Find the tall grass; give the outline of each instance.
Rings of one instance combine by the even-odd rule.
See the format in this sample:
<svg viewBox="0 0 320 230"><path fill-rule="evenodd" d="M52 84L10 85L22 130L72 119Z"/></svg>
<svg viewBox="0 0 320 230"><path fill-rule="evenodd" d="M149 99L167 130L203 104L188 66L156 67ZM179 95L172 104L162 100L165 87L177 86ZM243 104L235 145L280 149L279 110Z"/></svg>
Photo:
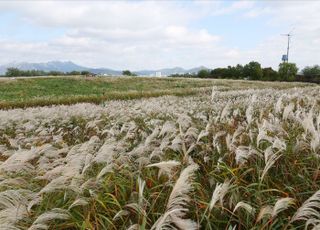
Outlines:
<svg viewBox="0 0 320 230"><path fill-rule="evenodd" d="M216 86L214 93L207 91L188 97L167 96L156 98L109 101L102 105L84 104L8 110L0 113L0 229L306 229L319 227L320 219L319 201L320 181L319 155L320 115L319 87L313 87L277 90L269 89L221 90Z"/></svg>

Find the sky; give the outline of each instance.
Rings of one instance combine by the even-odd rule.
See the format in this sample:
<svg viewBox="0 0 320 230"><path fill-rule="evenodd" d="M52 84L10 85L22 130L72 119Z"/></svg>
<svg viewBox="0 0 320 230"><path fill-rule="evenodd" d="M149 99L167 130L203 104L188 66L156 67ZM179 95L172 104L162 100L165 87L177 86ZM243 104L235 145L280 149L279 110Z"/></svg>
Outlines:
<svg viewBox="0 0 320 230"><path fill-rule="evenodd" d="M35 1L11 1L1 0L0 5L0 64L6 64L12 62L44 62L56 60L67 61L72 61L78 64L90 67L104 67L116 69L128 69L133 70L166 68L178 66L186 68L205 66L209 68L224 67L230 65L245 64L253 60L260 62L264 67L272 67L276 69L281 61L281 56L286 53L287 38L280 35L292 31L289 61L294 62L301 68L307 65L320 64L320 1L218 1L83 1L72 0L60 1L39 0Z"/></svg>

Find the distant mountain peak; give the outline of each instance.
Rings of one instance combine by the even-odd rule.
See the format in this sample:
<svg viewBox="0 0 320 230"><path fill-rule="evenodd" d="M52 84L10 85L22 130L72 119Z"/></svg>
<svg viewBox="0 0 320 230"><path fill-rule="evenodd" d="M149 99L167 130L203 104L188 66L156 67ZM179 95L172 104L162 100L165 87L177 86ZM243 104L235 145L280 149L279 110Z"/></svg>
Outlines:
<svg viewBox="0 0 320 230"><path fill-rule="evenodd" d="M33 63L25 62L19 62L15 61L4 65L0 65L0 74L5 74L7 68L13 67L18 68L22 70L31 70L54 71L67 72L76 71L89 71L93 73L99 74L120 75L122 74L122 70L115 70L107 68L91 68L82 66L75 63L69 60L63 61L57 60L53 60L53 61ZM156 74L156 72L161 72L162 75L180 74L189 73L193 73L197 72L202 69L207 69L206 67L202 66L190 69L186 69L176 66L172 68L166 68L154 70L149 70L133 71L140 75L152 76Z"/></svg>

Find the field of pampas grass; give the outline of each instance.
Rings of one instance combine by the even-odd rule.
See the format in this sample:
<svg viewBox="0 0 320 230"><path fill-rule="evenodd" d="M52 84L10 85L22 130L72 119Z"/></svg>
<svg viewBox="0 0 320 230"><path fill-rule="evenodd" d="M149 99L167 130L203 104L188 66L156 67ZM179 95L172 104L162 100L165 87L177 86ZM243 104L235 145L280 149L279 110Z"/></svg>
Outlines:
<svg viewBox="0 0 320 230"><path fill-rule="evenodd" d="M8 110L0 110L0 229L12 230L69 229L222 229L320 229L320 89L317 85L303 88L223 90L215 86L211 92L205 91L197 95L180 97L171 96L125 101L108 101L99 105L85 103L81 104Z"/></svg>

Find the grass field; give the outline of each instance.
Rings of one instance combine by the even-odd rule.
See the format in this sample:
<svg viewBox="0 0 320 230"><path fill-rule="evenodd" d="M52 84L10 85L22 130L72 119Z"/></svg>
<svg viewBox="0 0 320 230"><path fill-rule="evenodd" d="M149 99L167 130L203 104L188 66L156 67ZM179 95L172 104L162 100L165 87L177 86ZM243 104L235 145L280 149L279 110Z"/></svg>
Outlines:
<svg viewBox="0 0 320 230"><path fill-rule="evenodd" d="M11 230L119 230L206 229L210 230L221 229L231 230L320 229L320 87L316 85L238 81L210 80L117 78L84 80L85 79L53 79L2 80L5 85L29 95L28 101L32 101L34 97L63 96L63 90L52 86L65 81L73 93L63 99L78 93L82 96L118 90L117 96L133 91L142 92L137 96L146 98L127 100L109 100L102 103L80 103L72 105L58 105L0 110L0 229ZM154 90L174 95L154 97ZM26 88L36 88L41 95L29 93ZM193 91L173 97L180 89ZM17 102L20 96L13 96Z"/></svg>
<svg viewBox="0 0 320 230"><path fill-rule="evenodd" d="M43 78L32 78L16 79L12 80L7 78L0 78L0 109L50 105L55 104L63 104L67 105L82 102L100 103L107 100L120 99L132 99L143 98L167 95L183 96L196 94L205 90L211 90L212 86L222 87L226 90L231 89L258 88L266 88L271 87L281 89L296 86L305 86L309 84L293 83L281 84L275 83L244 81L222 80L189 79L165 78L148 78L126 77L93 78L75 77L55 77Z"/></svg>

